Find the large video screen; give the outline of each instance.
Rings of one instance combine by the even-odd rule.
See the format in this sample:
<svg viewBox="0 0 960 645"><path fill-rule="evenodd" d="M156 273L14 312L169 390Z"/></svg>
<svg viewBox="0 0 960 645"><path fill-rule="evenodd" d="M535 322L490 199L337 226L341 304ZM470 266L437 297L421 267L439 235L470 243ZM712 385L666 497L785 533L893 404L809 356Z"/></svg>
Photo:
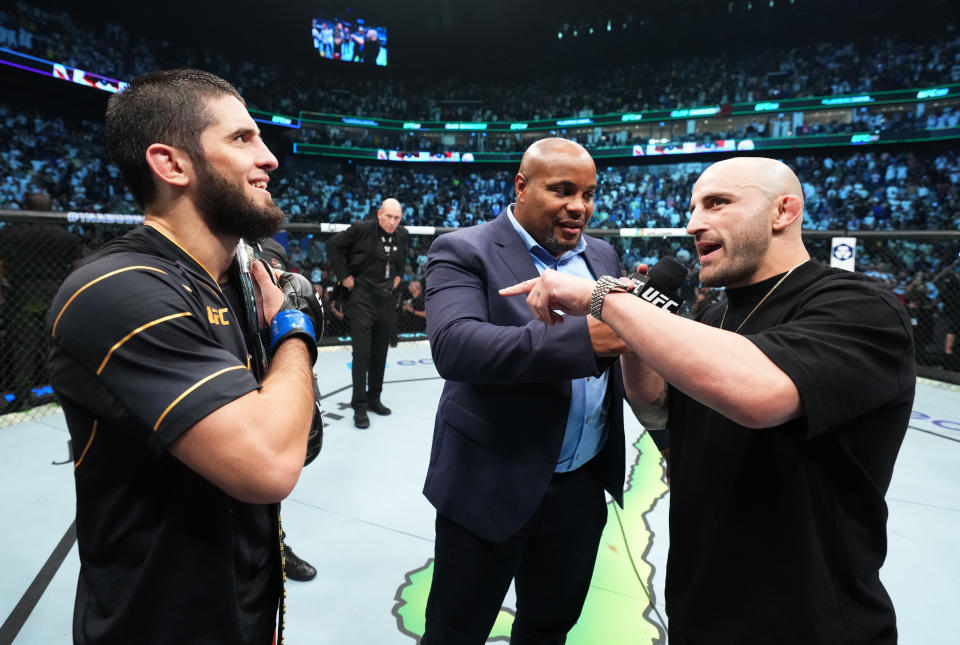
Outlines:
<svg viewBox="0 0 960 645"><path fill-rule="evenodd" d="M334 16L323 16L312 19L312 33L313 45L322 59L381 66L387 66L387 31L385 27L371 23L359 18L345 18Z"/></svg>

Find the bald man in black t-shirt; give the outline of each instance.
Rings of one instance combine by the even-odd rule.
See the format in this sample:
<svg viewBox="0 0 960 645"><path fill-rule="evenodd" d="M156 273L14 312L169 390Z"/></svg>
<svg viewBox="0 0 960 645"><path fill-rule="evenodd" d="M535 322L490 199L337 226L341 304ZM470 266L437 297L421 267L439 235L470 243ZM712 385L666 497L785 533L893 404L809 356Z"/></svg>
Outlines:
<svg viewBox="0 0 960 645"><path fill-rule="evenodd" d="M695 238L704 286L726 288L727 301L702 309L695 320L682 319L625 292L631 281L601 278L597 283L547 271L540 278L502 291L503 296L525 293L536 317L550 324L558 322L557 310L602 318L636 353L621 356L628 402L647 428L669 428L670 540L665 595L671 645L830 645L838 643L896 645L897 633L895 610L878 574L886 556L886 494L911 412L917 380L911 324L903 305L882 283L853 272L823 266L811 259L802 241L803 192L793 170L773 159L735 157L709 166L693 187L687 231Z"/></svg>

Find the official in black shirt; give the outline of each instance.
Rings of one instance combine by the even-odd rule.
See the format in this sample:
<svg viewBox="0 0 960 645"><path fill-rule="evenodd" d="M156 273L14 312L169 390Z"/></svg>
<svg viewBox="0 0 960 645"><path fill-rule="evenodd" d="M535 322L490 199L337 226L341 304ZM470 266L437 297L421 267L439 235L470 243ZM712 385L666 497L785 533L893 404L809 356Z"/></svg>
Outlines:
<svg viewBox="0 0 960 645"><path fill-rule="evenodd" d="M274 234L284 219L265 187L278 162L265 145L240 96L229 83L204 71L178 70L141 76L108 103L106 130L109 152L145 213L144 226L106 245L66 279L52 302L47 320L52 346L49 364L53 388L63 407L74 448L80 570L73 626L74 643L198 643L267 645L273 641L283 594L278 502L292 491L303 465L314 407L312 365L316 357L315 338L304 313L285 307L285 298L262 265L253 264L251 285L234 257L240 237L255 240ZM248 327L242 292L251 300L258 289L265 323L273 322L270 363L262 382L258 382L251 347L258 340Z"/></svg>
<svg viewBox="0 0 960 645"><path fill-rule="evenodd" d="M389 415L391 411L381 402L381 396L388 346L396 323L396 306L394 291L400 283L406 258L409 239L406 229L400 225L402 214L401 204L395 199L389 198L382 203L376 218L359 221L327 241L328 258L337 277L343 286L351 290L347 310L353 351L352 372L353 388L351 402L354 412L354 422L357 428L369 428L368 410L381 415Z"/></svg>
<svg viewBox="0 0 960 645"><path fill-rule="evenodd" d="M801 240L803 197L799 180L787 166L773 159L737 158L710 165L694 186L687 229L695 238L705 287L726 287L727 301L700 310L695 321L679 318L605 283L580 280L548 271L539 279L504 291L504 295L529 292L528 302L538 318L553 324L558 310L601 317L636 353L621 356L628 401L646 427L667 427L670 434L670 538L665 595L671 645L867 645L893 645L897 642L896 613L878 575L886 554L886 494L912 409L916 378L911 324L904 307L887 288L859 274L824 267L811 260Z"/></svg>

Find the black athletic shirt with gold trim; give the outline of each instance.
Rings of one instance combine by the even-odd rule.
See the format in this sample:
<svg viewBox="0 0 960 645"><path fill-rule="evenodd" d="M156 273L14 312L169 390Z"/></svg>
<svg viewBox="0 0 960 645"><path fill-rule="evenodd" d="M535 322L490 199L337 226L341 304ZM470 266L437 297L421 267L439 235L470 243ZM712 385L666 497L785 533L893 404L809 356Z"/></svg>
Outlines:
<svg viewBox="0 0 960 645"><path fill-rule="evenodd" d="M250 371L241 319L210 274L191 256L155 229L144 226L108 244L68 277L54 299L47 318L52 341L49 364L53 387L64 409L73 444L77 498L77 534L81 565L74 619L75 643L253 643L264 645L272 641L281 587L276 505L253 505L234 500L168 453L170 444L211 412L260 386Z"/></svg>

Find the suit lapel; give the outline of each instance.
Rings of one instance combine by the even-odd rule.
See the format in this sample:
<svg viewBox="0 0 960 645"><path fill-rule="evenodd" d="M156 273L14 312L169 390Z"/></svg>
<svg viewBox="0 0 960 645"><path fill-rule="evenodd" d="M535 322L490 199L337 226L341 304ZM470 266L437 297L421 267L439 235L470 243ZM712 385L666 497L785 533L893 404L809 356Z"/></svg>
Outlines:
<svg viewBox="0 0 960 645"><path fill-rule="evenodd" d="M517 282L520 282L540 276L530 255L522 240L513 227L505 211L503 211L495 220L488 225L493 229L492 239L497 255L514 276Z"/></svg>
<svg viewBox="0 0 960 645"><path fill-rule="evenodd" d="M591 244L592 238L586 238L587 244L583 254L584 259L592 275L597 279L603 275L613 273L617 273L612 277L620 277L618 268L611 267L609 262L605 261L601 254L599 253L597 244Z"/></svg>

